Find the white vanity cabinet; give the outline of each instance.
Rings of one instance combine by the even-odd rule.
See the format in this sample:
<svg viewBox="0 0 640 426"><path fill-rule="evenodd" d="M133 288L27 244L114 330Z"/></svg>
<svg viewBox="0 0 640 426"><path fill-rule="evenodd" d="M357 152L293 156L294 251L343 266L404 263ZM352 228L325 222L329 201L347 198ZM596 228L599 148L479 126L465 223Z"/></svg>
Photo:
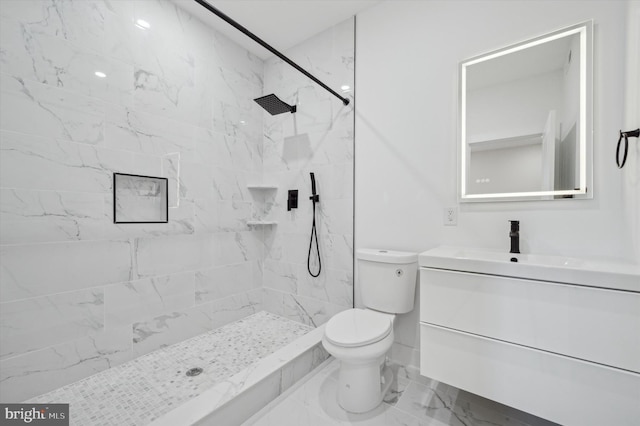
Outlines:
<svg viewBox="0 0 640 426"><path fill-rule="evenodd" d="M440 248L420 255L420 368L423 375L564 425L640 425L640 292L617 288L606 288L572 282L549 281L549 268L542 264L544 279L536 278L535 265L530 264L524 277L517 276L518 267L494 259L483 261L483 267L476 268L461 255L457 263L450 258L443 262L437 258L444 253ZM635 269L621 280L633 280ZM616 277L612 276L610 282L616 283Z"/></svg>

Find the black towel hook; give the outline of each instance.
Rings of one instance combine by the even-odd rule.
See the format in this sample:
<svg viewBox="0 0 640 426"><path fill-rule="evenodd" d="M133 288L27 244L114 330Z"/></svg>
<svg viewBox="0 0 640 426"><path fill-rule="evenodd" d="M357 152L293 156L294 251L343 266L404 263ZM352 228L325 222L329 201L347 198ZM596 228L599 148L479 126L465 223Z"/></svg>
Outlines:
<svg viewBox="0 0 640 426"><path fill-rule="evenodd" d="M631 137L636 137L636 138L640 137L640 128L638 129L624 132L620 131L619 139L617 144L616 155L616 163L619 169L623 168L625 164L627 159L628 149L628 138ZM620 153L621 143L624 138L624 149L622 161L620 161Z"/></svg>

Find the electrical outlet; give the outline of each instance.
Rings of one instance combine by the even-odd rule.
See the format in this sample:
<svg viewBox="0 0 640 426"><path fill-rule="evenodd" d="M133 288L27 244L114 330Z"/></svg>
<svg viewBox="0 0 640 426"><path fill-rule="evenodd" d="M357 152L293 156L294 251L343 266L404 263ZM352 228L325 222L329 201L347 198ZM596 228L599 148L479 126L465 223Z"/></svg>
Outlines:
<svg viewBox="0 0 640 426"><path fill-rule="evenodd" d="M447 226L456 226L457 224L457 208L455 207L445 207L444 209L443 220L443 224Z"/></svg>

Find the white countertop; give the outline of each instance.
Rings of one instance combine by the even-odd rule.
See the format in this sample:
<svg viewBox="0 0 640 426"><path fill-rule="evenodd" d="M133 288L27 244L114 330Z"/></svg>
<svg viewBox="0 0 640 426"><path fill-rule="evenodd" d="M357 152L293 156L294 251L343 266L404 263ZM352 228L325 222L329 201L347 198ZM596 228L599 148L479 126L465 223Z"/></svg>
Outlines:
<svg viewBox="0 0 640 426"><path fill-rule="evenodd" d="M608 261L600 261L568 257L531 254L512 254L505 252L481 249L469 249L461 247L454 247L442 246L424 252L419 255L419 267L424 267L513 277L565 283L636 292L640 292L640 266L632 263ZM518 258L518 262L511 262L512 257Z"/></svg>

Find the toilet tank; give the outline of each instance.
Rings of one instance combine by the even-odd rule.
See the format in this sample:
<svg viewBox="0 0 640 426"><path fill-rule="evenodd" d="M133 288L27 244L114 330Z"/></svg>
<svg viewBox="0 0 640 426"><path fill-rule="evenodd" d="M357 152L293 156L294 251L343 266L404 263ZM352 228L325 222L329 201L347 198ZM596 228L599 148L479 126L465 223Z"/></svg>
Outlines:
<svg viewBox="0 0 640 426"><path fill-rule="evenodd" d="M417 253L387 250L369 249L357 249L358 283L363 303L367 307L379 311L391 313L405 313L413 310L416 281L418 266L418 257Z"/></svg>

